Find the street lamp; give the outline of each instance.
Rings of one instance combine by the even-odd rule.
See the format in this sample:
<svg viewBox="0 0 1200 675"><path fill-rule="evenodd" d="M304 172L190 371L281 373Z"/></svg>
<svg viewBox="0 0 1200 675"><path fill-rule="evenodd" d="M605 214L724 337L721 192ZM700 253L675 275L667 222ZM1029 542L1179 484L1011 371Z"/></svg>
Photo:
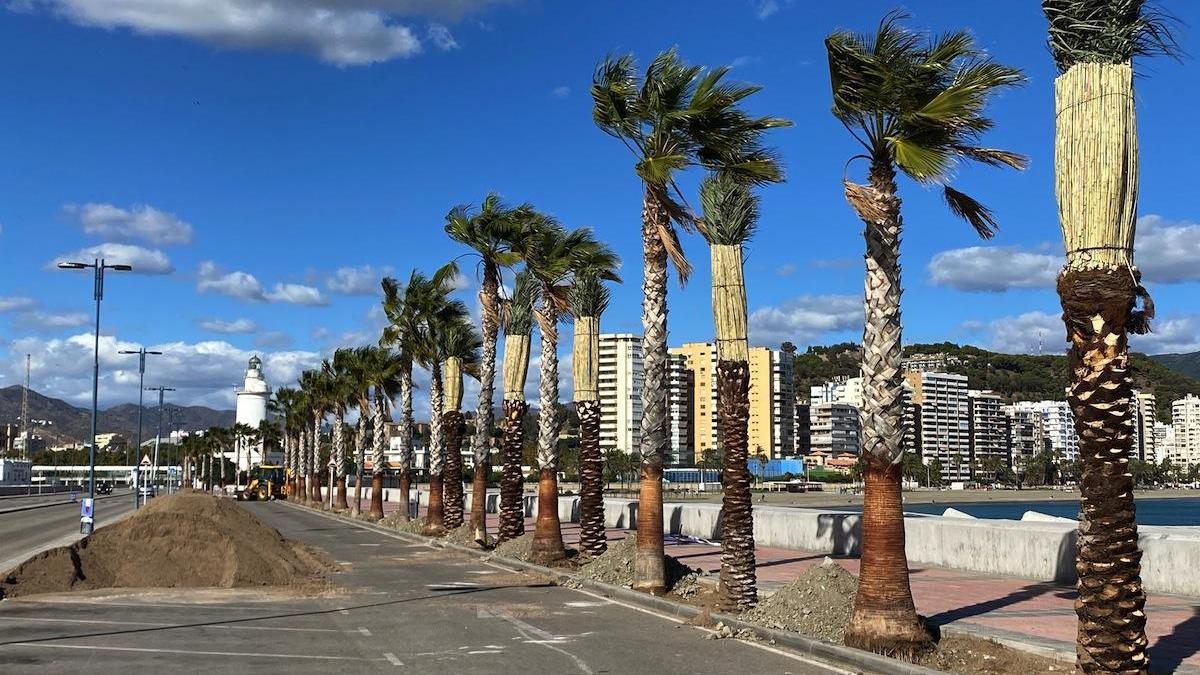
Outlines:
<svg viewBox="0 0 1200 675"><path fill-rule="evenodd" d="M152 463L152 478L157 482L158 474L158 458L162 427L162 418L163 410L164 392L169 391L175 391L175 388L160 386L158 387L146 387L146 391L159 391L158 420L154 451L154 455Z"/></svg>
<svg viewBox="0 0 1200 675"><path fill-rule="evenodd" d="M146 349L143 347L136 351L128 350L122 350L118 354L126 355L139 354L139 407L137 441L137 452L141 452L142 439L143 417L143 402L144 378L146 359L146 355L163 355L162 351L150 351ZM127 450L126 456L127 464L129 464L129 454Z"/></svg>
<svg viewBox="0 0 1200 675"><path fill-rule="evenodd" d="M89 454L89 502L93 511L85 518L81 518L81 530L83 534L90 535L94 528L95 466L97 426L99 360L98 352L100 325L100 311L103 294L104 272L107 268L116 271L132 271L132 266L127 264L109 264L102 258L95 258L92 263L86 263L70 261L58 262L59 269L78 270L90 268L94 270L94 297L96 305L96 314L94 338L93 387L91 423L91 442Z"/></svg>

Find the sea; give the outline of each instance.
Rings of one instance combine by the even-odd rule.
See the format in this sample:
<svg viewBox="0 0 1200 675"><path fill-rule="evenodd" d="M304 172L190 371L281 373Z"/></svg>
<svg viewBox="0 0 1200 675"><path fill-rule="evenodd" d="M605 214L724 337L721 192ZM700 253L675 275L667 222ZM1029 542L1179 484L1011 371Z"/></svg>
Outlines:
<svg viewBox="0 0 1200 675"><path fill-rule="evenodd" d="M1048 501L905 504L904 511L940 515L948 508L953 508L978 518L1019 520L1025 511L1035 511L1049 515L1077 519L1079 508L1078 500L1069 498ZM1200 497L1165 498L1136 500L1136 518L1138 523L1144 525L1185 526L1200 526Z"/></svg>

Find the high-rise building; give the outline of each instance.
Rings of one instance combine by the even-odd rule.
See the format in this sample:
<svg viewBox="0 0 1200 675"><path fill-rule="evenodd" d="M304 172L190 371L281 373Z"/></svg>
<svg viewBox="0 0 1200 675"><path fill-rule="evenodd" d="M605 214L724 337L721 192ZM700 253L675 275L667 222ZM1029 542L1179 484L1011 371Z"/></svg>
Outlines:
<svg viewBox="0 0 1200 675"><path fill-rule="evenodd" d="M1142 392L1134 391L1132 402L1133 442L1131 455L1141 460L1153 461L1156 455L1155 448L1156 398L1152 392Z"/></svg>
<svg viewBox="0 0 1200 675"><path fill-rule="evenodd" d="M827 402L848 403L861 409L863 402L863 385L861 377L839 377L821 384L810 387L809 397L810 403Z"/></svg>
<svg viewBox="0 0 1200 675"><path fill-rule="evenodd" d="M748 428L750 453L755 456L760 450L773 458L789 457L795 454L794 426L790 421L794 419L793 358L791 354L762 347L756 347L749 350L750 384L749 396L750 416Z"/></svg>
<svg viewBox="0 0 1200 675"><path fill-rule="evenodd" d="M823 452L834 454L858 453L860 448L860 427L859 410L855 406L845 403L819 402L810 405L811 425L811 452Z"/></svg>
<svg viewBox="0 0 1200 675"><path fill-rule="evenodd" d="M1154 427L1155 449L1155 453L1153 460L1156 464L1160 464L1174 454L1175 448L1175 437L1173 425L1159 422L1156 422Z"/></svg>
<svg viewBox="0 0 1200 675"><path fill-rule="evenodd" d="M1172 426L1174 430L1174 452L1171 457L1173 463L1184 465L1200 463L1200 398L1192 394L1188 394L1185 398L1176 400L1172 404Z"/></svg>
<svg viewBox="0 0 1200 675"><path fill-rule="evenodd" d="M1007 422L1000 395L988 390L968 390L969 427L969 442L971 457L975 467L976 475L990 479L994 478L994 470L988 470L993 464L997 467L1002 465L994 460L1000 459L1005 467L1010 465L1008 453Z"/></svg>
<svg viewBox="0 0 1200 675"><path fill-rule="evenodd" d="M641 437L643 372L642 337L633 334L623 333L619 334L603 334L599 336L599 354L598 389L601 414L600 431L600 447L602 452L614 450L626 453L635 453L639 451Z"/></svg>
<svg viewBox="0 0 1200 675"><path fill-rule="evenodd" d="M1065 401L1042 400L1044 401L1019 401L1013 405L1019 410L1038 412L1042 418L1043 433L1047 447L1060 459L1070 462L1078 458L1078 437L1074 427L1073 416L1069 404Z"/></svg>
<svg viewBox="0 0 1200 675"><path fill-rule="evenodd" d="M686 358L678 354L668 354L668 430L670 455L667 459L667 464L677 466L696 466L696 458L693 443L693 434L691 424L690 405L693 395L692 372L686 367Z"/></svg>
<svg viewBox="0 0 1200 675"><path fill-rule="evenodd" d="M798 455L807 455L812 451L811 406L808 401L799 396L795 397L794 411L795 415L794 420L795 447Z"/></svg>
<svg viewBox="0 0 1200 675"><path fill-rule="evenodd" d="M1024 409L1016 405L1008 405L1003 408L1007 425L1008 451L1011 467L1018 476L1023 474L1028 463L1033 457L1047 449L1042 413L1038 410Z"/></svg>
<svg viewBox="0 0 1200 675"><path fill-rule="evenodd" d="M959 374L916 371L910 371L904 375L912 389L912 403L919 408L920 450L923 461L927 462L937 459L941 466L942 481L965 481L971 477L970 416L967 377Z"/></svg>
<svg viewBox="0 0 1200 675"><path fill-rule="evenodd" d="M690 427L692 438L691 446L697 461L704 459L704 453L718 448L718 428L716 374L716 349L714 343L688 343L679 347L671 348L668 353L682 357L684 366L690 373L691 386L690 390L691 400L688 408Z"/></svg>

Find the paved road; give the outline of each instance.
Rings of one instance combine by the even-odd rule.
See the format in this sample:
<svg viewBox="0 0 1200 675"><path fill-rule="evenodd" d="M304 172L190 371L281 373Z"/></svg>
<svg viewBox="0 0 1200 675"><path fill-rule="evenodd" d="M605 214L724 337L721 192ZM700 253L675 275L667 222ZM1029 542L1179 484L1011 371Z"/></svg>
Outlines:
<svg viewBox="0 0 1200 675"><path fill-rule="evenodd" d="M287 536L317 545L344 568L334 578L338 591L319 598L263 598L260 591L171 591L167 594L18 600L0 602L0 671L7 673L82 672L160 672L164 670L211 673L328 672L513 673L653 673L657 675L709 673L840 673L844 671L766 647L728 639L708 640L705 632L603 598L562 588L449 552L387 536L279 503L253 503L244 505Z"/></svg>
<svg viewBox="0 0 1200 675"><path fill-rule="evenodd" d="M66 504L48 506L10 513L0 513L0 572L6 571L38 552L56 546L67 545L79 538L79 504ZM102 526L132 510L132 495L125 494L96 500L97 527ZM6 500L0 507L7 508L16 506L10 502L26 500Z"/></svg>

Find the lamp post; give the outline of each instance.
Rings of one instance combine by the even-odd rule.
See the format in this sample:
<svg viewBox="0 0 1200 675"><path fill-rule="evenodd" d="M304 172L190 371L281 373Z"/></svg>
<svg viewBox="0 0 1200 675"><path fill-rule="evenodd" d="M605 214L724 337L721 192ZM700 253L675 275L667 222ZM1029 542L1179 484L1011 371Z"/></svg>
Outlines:
<svg viewBox="0 0 1200 675"><path fill-rule="evenodd" d="M158 473L159 447L161 438L164 395L165 391L175 391L174 388L160 386L144 388L148 391L158 391L159 395L158 412L158 419L154 450L154 454L152 462L152 472L151 476L157 485Z"/></svg>
<svg viewBox="0 0 1200 675"><path fill-rule="evenodd" d="M94 269L94 296L96 307L94 342L93 383L91 421L91 441L89 453L89 501L94 510L95 489L95 471L97 424L98 394L99 360L98 352L100 325L100 312L103 293L104 272L107 268L116 271L132 271L132 266L125 264L109 264L102 258L95 258L93 263L72 262L66 261L57 263L59 268L73 270ZM86 519L81 517L81 530L83 534L90 535L94 529L94 519L95 515L93 510Z"/></svg>
<svg viewBox="0 0 1200 675"><path fill-rule="evenodd" d="M137 439L137 452L141 451L143 420L143 402L144 378L146 359L146 355L162 355L162 351L150 351L143 347L136 351L124 350L117 352L123 355L130 355L135 354L139 355L139 409ZM129 454L127 451L127 463L129 463Z"/></svg>

